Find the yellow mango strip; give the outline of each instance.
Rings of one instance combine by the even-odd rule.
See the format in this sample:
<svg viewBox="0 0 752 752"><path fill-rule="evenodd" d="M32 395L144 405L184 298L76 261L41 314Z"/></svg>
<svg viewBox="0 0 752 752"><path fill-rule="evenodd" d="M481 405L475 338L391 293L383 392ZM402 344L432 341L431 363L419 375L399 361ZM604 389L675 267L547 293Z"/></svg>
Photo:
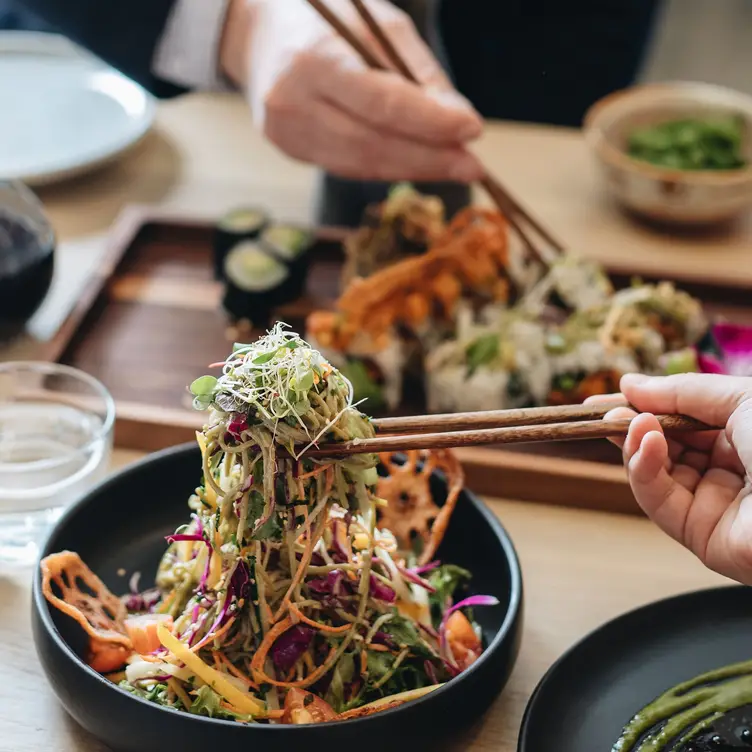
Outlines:
<svg viewBox="0 0 752 752"><path fill-rule="evenodd" d="M229 702L241 713L256 716L265 714L265 705L242 691L231 683L219 672L207 665L184 644L171 633L161 622L156 629L161 644L183 663L197 676Z"/></svg>

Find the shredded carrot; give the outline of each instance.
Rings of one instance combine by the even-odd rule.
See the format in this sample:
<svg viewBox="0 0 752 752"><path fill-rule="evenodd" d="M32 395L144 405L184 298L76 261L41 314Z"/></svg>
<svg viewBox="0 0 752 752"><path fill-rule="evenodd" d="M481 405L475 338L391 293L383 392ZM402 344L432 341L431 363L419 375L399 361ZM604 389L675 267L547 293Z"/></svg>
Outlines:
<svg viewBox="0 0 752 752"><path fill-rule="evenodd" d="M379 644L369 643L368 649L375 652L391 652L387 646Z"/></svg>
<svg viewBox="0 0 752 752"><path fill-rule="evenodd" d="M303 656L303 660L306 666L311 673L315 670L315 665L312 657L310 653L306 652Z"/></svg>
<svg viewBox="0 0 752 752"><path fill-rule="evenodd" d="M318 475L332 467L334 465L330 464L322 465L309 472L298 476L298 480L302 480L318 476Z"/></svg>
<svg viewBox="0 0 752 752"><path fill-rule="evenodd" d="M291 602L289 608L294 617L306 624L321 631L337 634L346 632L353 628L354 624L347 624L342 626L336 627L321 623L313 620L305 616L295 604Z"/></svg>
<svg viewBox="0 0 752 752"><path fill-rule="evenodd" d="M167 683L169 687L180 700L186 710L190 710L192 703L187 694L180 684L180 682L174 678L170 678Z"/></svg>
<svg viewBox="0 0 752 752"><path fill-rule="evenodd" d="M285 619L277 623L269 630L260 644L251 662L251 668L255 678L255 674L262 669L269 651L277 638L283 634L294 625L291 617L286 617Z"/></svg>
<svg viewBox="0 0 752 752"><path fill-rule="evenodd" d="M166 598L160 605L156 612L162 614L166 613L171 606L176 597L177 593L177 589L174 589Z"/></svg>
<svg viewBox="0 0 752 752"><path fill-rule="evenodd" d="M216 651L214 656L218 656L219 660L231 674L246 684L251 688L258 691L258 686L248 677L230 662L228 658L220 651Z"/></svg>
<svg viewBox="0 0 752 752"><path fill-rule="evenodd" d="M360 655L361 675L365 675L367 672L367 653L365 649L363 649Z"/></svg>
<svg viewBox="0 0 752 752"><path fill-rule="evenodd" d="M227 632L234 622L236 617L232 617L229 621L214 633L206 635L203 639L193 646L190 650L195 653L211 641L218 639Z"/></svg>

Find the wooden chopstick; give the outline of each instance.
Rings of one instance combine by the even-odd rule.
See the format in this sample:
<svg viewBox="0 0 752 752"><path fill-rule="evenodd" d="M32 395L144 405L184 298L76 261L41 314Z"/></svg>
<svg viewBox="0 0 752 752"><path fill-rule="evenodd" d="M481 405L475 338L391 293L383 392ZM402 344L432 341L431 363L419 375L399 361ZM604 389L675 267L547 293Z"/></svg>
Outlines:
<svg viewBox="0 0 752 752"><path fill-rule="evenodd" d="M420 81L410 68L406 61L398 52L388 35L370 11L363 0L351 0L352 3L367 27L378 41L387 57L394 66L404 77L412 82L420 85Z"/></svg>
<svg viewBox="0 0 752 752"><path fill-rule="evenodd" d="M323 444L306 452L307 458L340 458L364 453L399 452L427 449L452 449L461 447L532 443L607 438L626 435L633 418L610 420L590 420L538 425L530 425L434 433L382 436L370 439L361 439L340 443ZM720 430L719 426L712 426L683 415L658 415L658 421L666 432Z"/></svg>
<svg viewBox="0 0 752 752"><path fill-rule="evenodd" d="M555 256L564 252L565 246L551 235L538 220L533 217L516 201L502 184L485 169L480 182L492 199L501 213L505 215L521 239L527 251L535 256L548 267L555 260ZM420 82L398 51L385 31L362 0L350 0L364 22L381 46L386 57L400 74L408 80L420 86ZM339 16L330 9L324 0L306 0L361 57L369 67L379 70L389 70L342 20ZM533 242L519 221L519 217L525 221L551 246L555 253L547 252Z"/></svg>
<svg viewBox="0 0 752 752"><path fill-rule="evenodd" d="M630 407L626 400L614 400L593 404L581 404L541 407L410 416L379 418L372 421L379 434L425 433L430 431L475 430L486 428L496 428L539 425L561 423L574 420L584 421L591 420L600 420L610 411L619 407Z"/></svg>

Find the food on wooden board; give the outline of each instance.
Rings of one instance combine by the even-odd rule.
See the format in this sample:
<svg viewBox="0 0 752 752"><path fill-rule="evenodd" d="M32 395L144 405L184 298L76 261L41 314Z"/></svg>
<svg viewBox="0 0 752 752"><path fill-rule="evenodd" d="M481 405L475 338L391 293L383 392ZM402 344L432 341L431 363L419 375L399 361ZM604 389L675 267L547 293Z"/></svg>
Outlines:
<svg viewBox="0 0 752 752"><path fill-rule="evenodd" d="M625 290L615 290L600 265L571 253L563 254L547 266L512 241L505 218L496 211L473 208L459 214L422 255L398 261L365 277L354 277L342 293L333 311L316 311L307 319L307 336L329 359L354 377L357 397L368 397L372 406L396 410L403 399L403 385L407 379L422 379L428 411L447 412L580 402L590 395L616 391L621 374L630 371L658 374L702 370L701 355L712 342L712 329L699 301L667 282L647 284L637 280Z"/></svg>

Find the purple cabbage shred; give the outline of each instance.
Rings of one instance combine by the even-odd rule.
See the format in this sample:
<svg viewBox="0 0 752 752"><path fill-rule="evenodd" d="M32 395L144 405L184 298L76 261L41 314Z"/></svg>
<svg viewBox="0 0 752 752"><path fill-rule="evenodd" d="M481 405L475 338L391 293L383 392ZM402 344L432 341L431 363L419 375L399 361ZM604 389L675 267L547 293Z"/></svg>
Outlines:
<svg viewBox="0 0 752 752"><path fill-rule="evenodd" d="M288 671L292 668L308 649L315 633L314 629L305 625L298 624L287 631L276 640L271 650L271 656L275 667L281 671Z"/></svg>

